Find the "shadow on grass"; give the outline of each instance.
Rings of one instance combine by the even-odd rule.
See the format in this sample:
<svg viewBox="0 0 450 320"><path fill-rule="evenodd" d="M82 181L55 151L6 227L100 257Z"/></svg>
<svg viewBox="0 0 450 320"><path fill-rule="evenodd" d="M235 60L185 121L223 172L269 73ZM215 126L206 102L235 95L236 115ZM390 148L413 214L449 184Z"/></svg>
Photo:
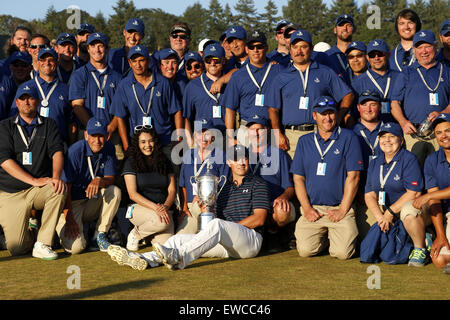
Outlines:
<svg viewBox="0 0 450 320"><path fill-rule="evenodd" d="M30 252L22 255L12 256L11 256L9 252L8 252L6 256L0 257L0 263L2 262L18 260L23 259L31 259L29 258L35 259L39 259L32 257L32 256L31 250ZM59 261L57 260L65 259L71 257L71 254L64 252L60 252L62 253L58 253L58 258L55 260L53 261ZM51 261L47 261L50 263L51 263Z"/></svg>
<svg viewBox="0 0 450 320"><path fill-rule="evenodd" d="M148 279L146 280L139 280L122 283L110 285L89 290L85 291L78 291L74 293L70 294L48 297L41 298L37 300L67 300L82 299L99 297L103 295L111 294L122 291L133 289L142 289L147 287L154 283L160 281L157 279Z"/></svg>
<svg viewBox="0 0 450 320"><path fill-rule="evenodd" d="M225 258L221 259L217 258L206 258L209 259L214 259L212 260L196 262L186 267L185 269L188 269L200 267L210 265L221 263L230 262L228 261L239 260L235 258Z"/></svg>

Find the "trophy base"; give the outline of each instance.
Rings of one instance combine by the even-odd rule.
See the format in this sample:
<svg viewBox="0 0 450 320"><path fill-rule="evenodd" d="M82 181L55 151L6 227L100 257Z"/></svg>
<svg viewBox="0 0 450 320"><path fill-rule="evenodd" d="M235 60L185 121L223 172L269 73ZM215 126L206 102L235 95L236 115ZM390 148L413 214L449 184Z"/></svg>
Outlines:
<svg viewBox="0 0 450 320"><path fill-rule="evenodd" d="M215 214L211 212L200 213L200 231L204 230L211 221L215 218Z"/></svg>

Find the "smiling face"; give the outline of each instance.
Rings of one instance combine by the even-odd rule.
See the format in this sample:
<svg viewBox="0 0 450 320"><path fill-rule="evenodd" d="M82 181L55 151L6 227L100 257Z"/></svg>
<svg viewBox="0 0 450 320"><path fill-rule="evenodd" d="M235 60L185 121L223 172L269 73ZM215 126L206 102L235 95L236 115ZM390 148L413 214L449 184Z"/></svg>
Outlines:
<svg viewBox="0 0 450 320"><path fill-rule="evenodd" d="M18 47L20 51L23 52L27 51L31 39L31 35L28 31L24 30L17 30L12 39L11 40L12 44L13 44Z"/></svg>
<svg viewBox="0 0 450 320"><path fill-rule="evenodd" d="M296 65L303 65L309 63L312 49L311 48L310 44L302 40L298 40L300 41L294 41L290 46L290 54L292 59Z"/></svg>
<svg viewBox="0 0 450 320"><path fill-rule="evenodd" d="M100 134L97 134L89 135L86 130L85 133L85 139L87 142L92 152L95 154L99 153L103 148L106 142L106 138L104 135Z"/></svg>
<svg viewBox="0 0 450 320"><path fill-rule="evenodd" d="M354 28L352 24L348 22L347 22L345 23L344 23L335 27L334 29L334 33L337 37L338 39L343 41L348 42L352 40L352 36L354 31Z"/></svg>
<svg viewBox="0 0 450 320"><path fill-rule="evenodd" d="M142 76L145 75L148 69L149 64L150 60L140 55L134 55L128 60L131 68L134 74L138 76Z"/></svg>
<svg viewBox="0 0 450 320"><path fill-rule="evenodd" d="M65 42L63 43L55 46L55 50L58 54L61 60L69 61L73 60L73 58L76 52L76 47L73 43L69 42Z"/></svg>
<svg viewBox="0 0 450 320"><path fill-rule="evenodd" d="M435 58L437 51L437 46L429 43L421 42L418 46L414 47L414 53L417 59L418 63L422 65L422 66L426 66L434 63Z"/></svg>
<svg viewBox="0 0 450 320"><path fill-rule="evenodd" d="M38 69L40 74L48 76L51 76L55 74L57 65L57 61L53 56L49 54L44 54L38 61Z"/></svg>
<svg viewBox="0 0 450 320"><path fill-rule="evenodd" d="M398 21L397 22L397 29L399 34L402 39L407 40L412 40L414 35L416 32L416 25L413 21L403 17L399 17Z"/></svg>
<svg viewBox="0 0 450 320"><path fill-rule="evenodd" d="M91 42L88 46L88 52L90 56L90 59L94 61L95 62L101 62L105 60L106 59L107 47L102 42L98 41L93 41L95 42Z"/></svg>
<svg viewBox="0 0 450 320"><path fill-rule="evenodd" d="M389 57L389 53L387 52L375 51L371 51L367 56L367 58L370 64L372 70L378 71L382 71L387 69Z"/></svg>
<svg viewBox="0 0 450 320"><path fill-rule="evenodd" d="M396 154L400 149L403 143L403 138L395 135L387 132L382 134L379 137L379 144L381 149L386 155L390 155L391 156Z"/></svg>
<svg viewBox="0 0 450 320"><path fill-rule="evenodd" d="M437 125L436 126L434 131L435 133L436 141L438 142L439 146L443 148L445 150L450 150L450 122L442 122Z"/></svg>
<svg viewBox="0 0 450 320"><path fill-rule="evenodd" d="M242 157L235 160L227 160L227 162L229 166L230 167L234 178L239 177L243 177L248 173L249 167L249 159L246 157Z"/></svg>
<svg viewBox="0 0 450 320"><path fill-rule="evenodd" d="M27 94L24 94L17 99L16 100L16 104L20 115L25 117L32 118L36 115L38 106L40 105L40 100L33 97Z"/></svg>
<svg viewBox="0 0 450 320"><path fill-rule="evenodd" d="M365 53L362 51L354 49L348 53L347 58L350 66L353 72L359 74L363 72L365 70L367 62L365 57Z"/></svg>
<svg viewBox="0 0 450 320"><path fill-rule="evenodd" d="M176 73L178 69L178 59L174 57L169 57L166 59L162 59L160 63L160 69L163 76L169 79L174 79L176 75Z"/></svg>
<svg viewBox="0 0 450 320"><path fill-rule="evenodd" d="M123 30L123 34L125 42L125 45L129 48L130 48L139 44L143 38L143 34L142 36L138 31L134 30Z"/></svg>
<svg viewBox="0 0 450 320"><path fill-rule="evenodd" d="M200 76L203 72L203 64L198 62L198 61L193 60L189 60L186 64L186 65L185 69L188 80L192 80Z"/></svg>
<svg viewBox="0 0 450 320"><path fill-rule="evenodd" d="M138 141L140 151L146 156L151 156L153 152L155 149L156 140L155 139L151 134L146 132L142 132L139 136Z"/></svg>
<svg viewBox="0 0 450 320"><path fill-rule="evenodd" d="M357 105L357 108L360 114L361 119L368 122L378 122L378 116L381 109L381 103L373 100L365 100L367 101L362 101L363 103Z"/></svg>
<svg viewBox="0 0 450 320"><path fill-rule="evenodd" d="M265 63L266 59L266 55L268 50L268 46L260 42L255 41L248 44L247 44L246 48L246 52L249 58L251 64L261 64Z"/></svg>
<svg viewBox="0 0 450 320"><path fill-rule="evenodd" d="M323 132L332 132L334 129L336 125L336 112L332 110L327 110L321 113L317 112L313 112L313 119L316 121L318 129Z"/></svg>

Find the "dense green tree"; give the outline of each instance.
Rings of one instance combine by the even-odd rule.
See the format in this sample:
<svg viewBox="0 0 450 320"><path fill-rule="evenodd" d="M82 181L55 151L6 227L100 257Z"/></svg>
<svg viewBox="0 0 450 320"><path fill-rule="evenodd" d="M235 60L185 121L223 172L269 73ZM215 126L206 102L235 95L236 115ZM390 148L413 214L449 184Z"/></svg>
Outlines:
<svg viewBox="0 0 450 320"><path fill-rule="evenodd" d="M207 15L207 23L206 27L207 33L207 37L213 39L219 39L222 33L226 30L228 26L225 17L225 12L218 0L210 0Z"/></svg>
<svg viewBox="0 0 450 320"><path fill-rule="evenodd" d="M236 13L235 17L236 21L236 24L241 26L248 32L249 32L256 27L258 19L257 18L257 11L253 0L239 0L234 7Z"/></svg>
<svg viewBox="0 0 450 320"><path fill-rule="evenodd" d="M133 1L128 2L125 0L118 0L115 6L113 6L114 14L110 16L110 18L108 21L108 27L105 33L109 39L109 47L114 48L122 47L124 43L123 34L122 32L127 21L132 18L141 18L141 17L133 2Z"/></svg>
<svg viewBox="0 0 450 320"><path fill-rule="evenodd" d="M257 28L266 33L267 38L268 40L268 44L270 49L275 48L277 44L274 37L275 34L276 24L281 18L277 16L278 12L278 8L272 0L268 0L266 6L264 7L265 11L259 15L258 20Z"/></svg>
<svg viewBox="0 0 450 320"><path fill-rule="evenodd" d="M188 24L192 31L191 34L191 40L190 51L197 51L198 47L198 43L203 39L208 37L207 30L207 24L208 20L204 18L208 15L208 10L202 7L202 6L198 1L191 6L188 6L185 11L181 20Z"/></svg>

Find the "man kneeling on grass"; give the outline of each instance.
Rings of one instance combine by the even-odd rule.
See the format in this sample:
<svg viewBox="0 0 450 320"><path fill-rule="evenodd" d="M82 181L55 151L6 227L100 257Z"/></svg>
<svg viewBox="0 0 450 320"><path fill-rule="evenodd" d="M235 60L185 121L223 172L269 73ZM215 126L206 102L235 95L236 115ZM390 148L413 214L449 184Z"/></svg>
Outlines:
<svg viewBox="0 0 450 320"><path fill-rule="evenodd" d="M127 265L138 270L145 270L148 266L155 267L164 264L170 269L183 269L197 259L201 257L236 258L251 258L257 256L261 248L263 239L263 226L270 208L269 192L266 183L262 179L251 174L249 167L249 157L248 150L240 145L235 145L227 154L227 163L231 169L233 181L227 181L222 191L218 197L215 210L217 217L208 223L206 227L197 234L177 234L168 239L163 245L155 243L153 247L154 251L142 254L130 252L119 246L111 245L108 249L108 255L120 265Z"/></svg>

